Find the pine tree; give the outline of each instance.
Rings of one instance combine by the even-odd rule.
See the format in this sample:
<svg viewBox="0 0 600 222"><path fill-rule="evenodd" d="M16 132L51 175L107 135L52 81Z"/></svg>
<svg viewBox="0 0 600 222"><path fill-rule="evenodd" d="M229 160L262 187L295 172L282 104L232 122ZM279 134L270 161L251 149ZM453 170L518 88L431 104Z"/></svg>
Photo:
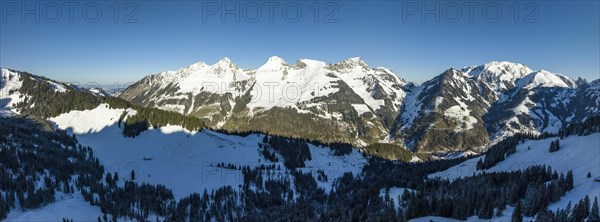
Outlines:
<svg viewBox="0 0 600 222"><path fill-rule="evenodd" d="M590 206L589 199L589 198L586 194L586 197L578 202L573 208L572 212L570 216L570 221L575 221L579 222L580 221L584 221L589 215Z"/></svg>
<svg viewBox="0 0 600 222"><path fill-rule="evenodd" d="M600 222L600 215L598 201L597 197L595 197L594 200L590 214L588 218L587 222Z"/></svg>
<svg viewBox="0 0 600 222"><path fill-rule="evenodd" d="M587 178L591 178L591 172L588 172L587 177Z"/></svg>
<svg viewBox="0 0 600 222"><path fill-rule="evenodd" d="M574 181L573 177L573 173L570 169L570 171L568 171L565 179L566 181L566 187L565 187L567 191L571 191L569 190L573 189L573 185Z"/></svg>
<svg viewBox="0 0 600 222"><path fill-rule="evenodd" d="M113 180L112 176L110 172L109 172L106 174L105 181L106 182L108 186L112 186Z"/></svg>
<svg viewBox="0 0 600 222"><path fill-rule="evenodd" d="M560 148L560 144L559 140L554 140L556 141L552 141L549 148L549 152L555 152L559 150Z"/></svg>
<svg viewBox="0 0 600 222"><path fill-rule="evenodd" d="M518 201L515 207L515 208L511 217L512 222L522 222L523 218L521 211L521 207L519 202Z"/></svg>
<svg viewBox="0 0 600 222"><path fill-rule="evenodd" d="M133 169L131 172L131 180L135 180L135 173Z"/></svg>
<svg viewBox="0 0 600 222"><path fill-rule="evenodd" d="M542 208L538 213L536 217L536 222L543 222L554 221L554 214L546 208Z"/></svg>

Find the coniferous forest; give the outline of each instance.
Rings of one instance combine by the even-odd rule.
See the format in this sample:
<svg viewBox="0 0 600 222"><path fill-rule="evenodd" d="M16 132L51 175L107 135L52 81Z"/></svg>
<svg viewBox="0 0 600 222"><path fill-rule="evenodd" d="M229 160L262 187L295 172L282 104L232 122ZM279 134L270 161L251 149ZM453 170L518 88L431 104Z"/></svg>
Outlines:
<svg viewBox="0 0 600 222"><path fill-rule="evenodd" d="M262 147L281 154L294 179L271 180L262 178L264 172L280 170L267 163L255 168L243 168L244 183L243 187L223 187L217 190L194 194L176 201L171 191L166 186L137 183L133 175L128 176L106 173L89 147L79 145L76 138L61 131L43 129L38 121L30 118L5 118L0 121L3 132L9 132L0 136L1 192L0 218L5 217L9 209L34 209L52 202L56 192L68 193L81 192L86 201L101 208L105 215L100 221L113 221L120 217L142 220L155 220L149 215L155 215L170 221L243 220L261 221L281 219L295 221L340 220L355 220L404 221L422 216L435 215L463 220L471 216L487 219L499 214L508 206L518 207L521 216L539 215L538 221L583 221L594 221L598 214L597 200L584 199L568 208L552 213L545 208L550 204L557 201L567 192L573 188L573 172L558 173L550 167L535 166L519 171L500 173L480 173L472 176L451 181L443 179L425 179L429 173L440 171L459 163L465 159L442 160L419 163L410 163L372 158L359 177L348 173L335 182L334 189L327 193L317 186L317 179L310 174L295 170L303 160L311 158L305 142L267 136ZM379 196L379 190L395 186L411 188L401 198L399 212L393 201Z"/></svg>

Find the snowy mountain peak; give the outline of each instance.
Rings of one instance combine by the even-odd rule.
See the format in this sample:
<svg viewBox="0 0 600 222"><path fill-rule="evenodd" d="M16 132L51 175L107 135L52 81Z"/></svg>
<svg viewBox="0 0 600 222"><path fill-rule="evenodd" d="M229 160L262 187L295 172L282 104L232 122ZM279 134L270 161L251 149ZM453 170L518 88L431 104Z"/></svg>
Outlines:
<svg viewBox="0 0 600 222"><path fill-rule="evenodd" d="M285 64L285 61L281 58L277 56L272 56L268 59L268 63L281 63Z"/></svg>
<svg viewBox="0 0 600 222"><path fill-rule="evenodd" d="M221 74L226 72L230 72L234 73L237 69L239 69L237 65L233 63L232 62L228 57L224 57L224 58L218 61L218 62L211 66L212 71L217 74Z"/></svg>
<svg viewBox="0 0 600 222"><path fill-rule="evenodd" d="M201 61L198 62L193 64L192 64L187 67L186 68L186 69L191 70L197 70L208 66L207 64Z"/></svg>
<svg viewBox="0 0 600 222"><path fill-rule="evenodd" d="M483 91L492 90L487 97L490 101L494 101L498 99L504 98L504 94L515 87L517 80L533 72L530 68L522 64L504 61L490 61L492 62L477 66L464 67L462 71L466 73L480 84Z"/></svg>
<svg viewBox="0 0 600 222"><path fill-rule="evenodd" d="M343 61L344 62L348 64L350 64L359 65L364 67L368 67L368 63L367 65L361 57L351 57L353 58L349 58Z"/></svg>
<svg viewBox="0 0 600 222"><path fill-rule="evenodd" d="M311 67L315 69L317 69L326 66L326 63L322 61L315 60L309 59L300 59L296 61L296 67L300 68Z"/></svg>
<svg viewBox="0 0 600 222"><path fill-rule="evenodd" d="M517 78L520 78L534 71L522 64L505 61L492 61L483 65L475 66L471 66L463 68L462 71L467 73L474 78L486 78L495 77L501 80L513 80Z"/></svg>
<svg viewBox="0 0 600 222"><path fill-rule="evenodd" d="M442 78L447 79L445 78L458 79L462 79L470 77L468 75L468 74L460 70L455 69L455 68L452 67L450 68L441 74L440 75Z"/></svg>
<svg viewBox="0 0 600 222"><path fill-rule="evenodd" d="M532 89L530 88L543 87L554 87L569 88L573 88L577 85L574 80L570 78L560 74L556 74L545 70L541 70L532 73L524 77L517 82L517 86Z"/></svg>
<svg viewBox="0 0 600 222"><path fill-rule="evenodd" d="M333 68L333 69L340 70L346 70L353 69L359 67L364 68L368 68L369 66L359 57L353 57L331 65L329 66Z"/></svg>
<svg viewBox="0 0 600 222"><path fill-rule="evenodd" d="M287 64L282 58L275 56L273 56L269 58L265 64L258 68L258 70L279 70L285 66L287 66Z"/></svg>
<svg viewBox="0 0 600 222"><path fill-rule="evenodd" d="M232 63L232 61L227 57L225 57L223 58L216 63L217 64L223 64L228 65Z"/></svg>
<svg viewBox="0 0 600 222"><path fill-rule="evenodd" d="M8 76L10 72L11 71L5 68L1 68L3 69L0 69L0 73L2 78L0 78L0 80L4 81L7 76Z"/></svg>

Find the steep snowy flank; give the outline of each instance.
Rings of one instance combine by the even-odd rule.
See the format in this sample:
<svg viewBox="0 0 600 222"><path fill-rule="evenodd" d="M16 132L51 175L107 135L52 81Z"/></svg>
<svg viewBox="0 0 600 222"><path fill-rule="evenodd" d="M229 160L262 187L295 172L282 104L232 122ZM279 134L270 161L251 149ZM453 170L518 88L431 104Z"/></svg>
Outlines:
<svg viewBox="0 0 600 222"><path fill-rule="evenodd" d="M405 129L410 129L415 119L419 116L419 112L422 108L423 104L421 100L419 100L419 96L423 87L411 84L406 89L407 93L403 104L402 111L399 116L400 126ZM436 106L440 104L443 100L443 97L437 97L441 99L436 99Z"/></svg>

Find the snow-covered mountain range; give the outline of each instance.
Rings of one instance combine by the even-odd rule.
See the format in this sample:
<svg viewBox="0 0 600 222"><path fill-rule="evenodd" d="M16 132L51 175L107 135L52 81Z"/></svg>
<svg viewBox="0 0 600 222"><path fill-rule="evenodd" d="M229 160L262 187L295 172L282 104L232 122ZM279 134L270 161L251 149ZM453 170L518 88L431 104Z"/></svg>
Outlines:
<svg viewBox="0 0 600 222"><path fill-rule="evenodd" d="M108 215L114 219L133 220L191 218L198 212L208 218L220 218L229 214L234 219L258 221L290 215L290 211L312 209L320 217L335 217L340 212L360 211L375 212L384 210L413 221L459 219L505 221L517 208L514 202L495 202L490 200L511 200L506 195L510 187L522 186L523 193L513 192L524 208L531 210L537 194L547 194L543 188L561 183L560 189L547 204L549 210L562 209L585 197L598 198L599 172L595 164L598 159L598 118L600 99L600 79L589 83L544 71L533 71L520 64L497 62L459 70L452 68L420 85L403 81L386 68L369 68L361 59L349 59L333 65L304 59L290 66L276 57L257 70L241 70L226 59L212 66L202 64L194 65L185 72L168 72L144 78L123 93L133 93L134 88L144 95L130 100L143 105L173 110L159 104L184 104L179 113L136 105L93 88L89 89L14 70L2 69L0 83L0 118L0 144L2 174L11 178L0 192L0 219L19 221L72 219L79 220L96 220ZM418 153L407 159L417 163L410 164L376 158L357 145L318 143L327 139L334 141L351 141L358 145L377 142L397 143L412 149ZM285 94L253 92L256 83L274 87L287 81L272 82L262 75L302 81L298 88L331 80L335 85L317 88L315 95L301 93L296 102L288 102ZM549 133L554 135L515 137L506 139L515 143L514 152L503 146L495 146L483 155L428 162L428 154L447 153L449 158L459 151L485 151L488 146L517 133L539 134ZM455 209L465 206L474 206L482 212L485 204L499 207L492 216L468 210L466 214L431 212L412 214L417 209L429 209L433 202L449 204ZM550 166L561 175L540 180L518 180L516 175L526 171L524 178L535 178L530 166ZM218 80L222 73L237 81L223 81L226 91L208 91L209 79L201 80L207 72ZM476 196L463 195L444 202L433 197L453 197L462 185L470 192L480 192ZM210 105L216 106L219 114L202 116L194 113ZM378 126L382 136L356 131L365 125ZM194 116L204 117L216 130L202 129ZM275 136L274 129L292 136L310 136L305 140ZM279 102L262 104L254 97L280 98ZM236 133L219 129L259 130L263 132ZM385 144L374 144L375 153L387 152ZM496 162L480 170L480 162L495 158ZM162 200L137 202L130 194L137 198L154 197ZM527 219L544 218L532 210ZM548 150L556 141L560 141L560 150ZM571 176L571 185L563 181L563 172ZM346 126L339 133L323 126L333 127ZM479 197L502 190L503 195ZM378 216L360 213L362 220ZM195 203L206 203L206 208L194 208ZM125 132L141 128L135 136ZM386 118L385 112L393 112L391 120ZM178 209L191 209L179 216ZM552 172L549 168L538 173ZM367 108L360 113L360 105ZM568 130L557 133L568 125ZM445 178L459 183L448 183Z"/></svg>
<svg viewBox="0 0 600 222"><path fill-rule="evenodd" d="M210 128L241 132L252 131L329 142L345 142L360 147L375 143L394 143L418 153L428 154L452 151L472 151L479 152L509 136L519 133L537 134L557 132L571 123L585 121L588 117L600 114L600 80L589 82L582 80L576 81L566 76L543 70L535 71L522 64L507 62L495 62L458 69L450 68L434 78L419 85L404 80L391 70L381 67L369 67L361 58L352 58L333 64L307 59L301 59L290 65L278 57L272 57L257 69L242 69L226 58L212 65L199 62L176 71L166 71L146 77L130 86L120 94L121 98L146 107L154 107L204 119ZM29 97L19 92L23 84L19 72L2 69L1 95L0 102L4 113ZM40 78L49 83L54 92L65 92L69 90L89 91L98 96L110 96L105 92L94 89L87 89L53 80ZM29 109L36 109L34 104L29 104Z"/></svg>
<svg viewBox="0 0 600 222"><path fill-rule="evenodd" d="M359 58L352 58L333 64L307 59L298 60L295 64L289 64L278 57L270 57L266 63L257 69L242 69L226 58L212 65L199 62L176 71L167 71L146 77L126 89L119 97L141 105L157 107L204 118L210 126L238 131L251 130L267 131L271 133L323 140L329 142L338 141L349 142L362 145L388 139L389 131L401 107L405 94L405 82L389 69L370 67Z"/></svg>
<svg viewBox="0 0 600 222"><path fill-rule="evenodd" d="M316 60L300 59L294 64L289 64L279 57L271 57L265 64L256 69L242 69L226 58L212 65L200 62L175 71L166 71L146 77L126 89L119 97L141 105L155 107L205 119L211 127L242 131L260 131L289 136L308 138L329 142L337 141L348 142L361 146L377 142L394 142L421 153L474 150L482 149L515 133L556 133L561 128L574 121L583 121L587 116L600 114L599 81L587 82L574 80L566 76L543 70L535 71L523 64L494 61L486 64L458 69L451 68L421 85L405 81L392 71L382 67L370 67L361 58L350 58L340 62L331 64Z"/></svg>

